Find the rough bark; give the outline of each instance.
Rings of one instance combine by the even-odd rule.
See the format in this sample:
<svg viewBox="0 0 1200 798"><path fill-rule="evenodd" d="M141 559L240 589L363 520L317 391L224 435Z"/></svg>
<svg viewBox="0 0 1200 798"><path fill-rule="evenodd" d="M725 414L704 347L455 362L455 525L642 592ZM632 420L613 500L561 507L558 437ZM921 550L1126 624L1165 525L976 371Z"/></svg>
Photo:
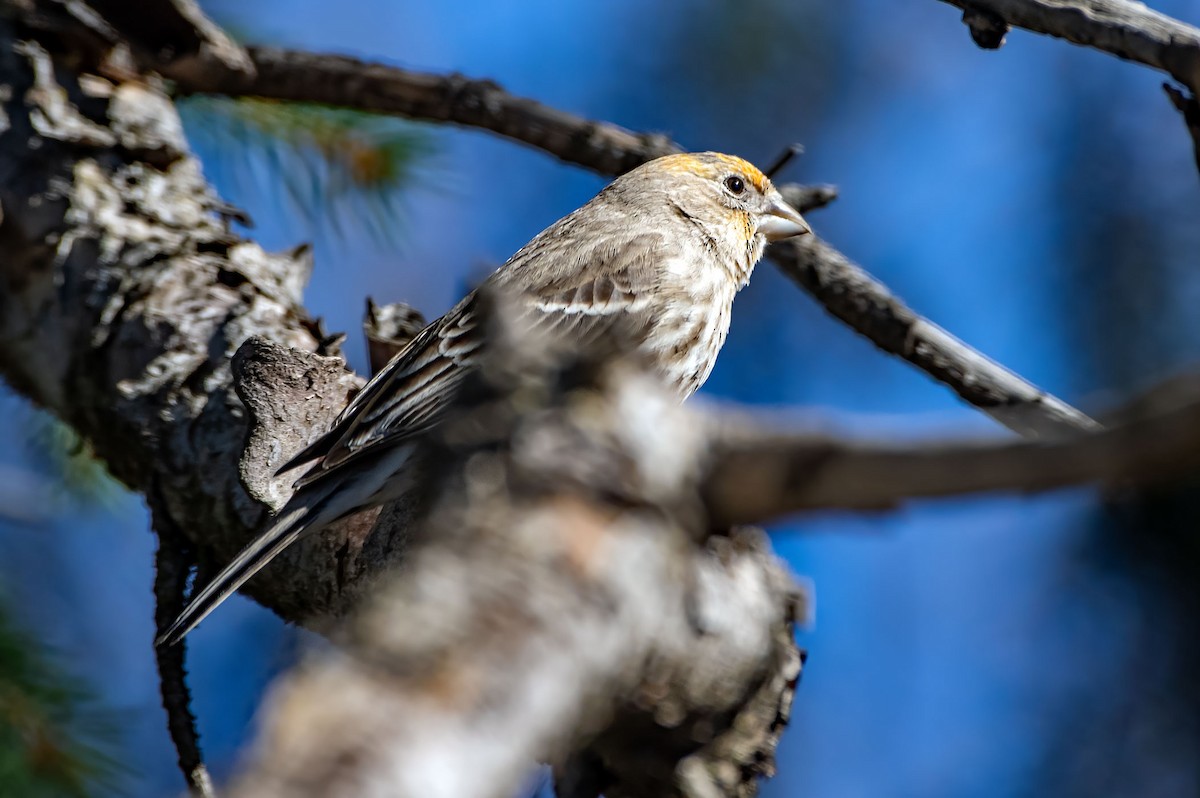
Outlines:
<svg viewBox="0 0 1200 798"><path fill-rule="evenodd" d="M5 87L0 148L0 370L11 385L85 435L113 474L134 491L158 490L163 511L193 543L200 561L224 562L242 546L264 516L264 506L244 490L238 474L266 474L266 462L240 464L247 431L246 409L235 393L230 357L251 334L308 352L322 351L322 341L298 301L311 266L307 250L271 254L230 231L218 212L223 206L206 185L199 164L190 156L174 107L152 75L116 83L94 75L78 75L10 19L0 26L0 71ZM340 607L344 584L376 565L345 530L300 548L257 580L250 593L291 621ZM338 412L355 381L337 359L324 371L315 357L297 374L288 417L308 425L300 434L313 435ZM342 567L335 574L325 567L336 550ZM302 441L279 437L275 446L298 446Z"/></svg>

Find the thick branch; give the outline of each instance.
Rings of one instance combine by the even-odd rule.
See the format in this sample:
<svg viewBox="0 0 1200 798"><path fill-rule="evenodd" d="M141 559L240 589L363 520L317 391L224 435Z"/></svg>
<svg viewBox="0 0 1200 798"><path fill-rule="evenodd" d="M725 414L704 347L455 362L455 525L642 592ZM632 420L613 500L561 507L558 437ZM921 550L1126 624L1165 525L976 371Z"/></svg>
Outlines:
<svg viewBox="0 0 1200 798"><path fill-rule="evenodd" d="M612 505L550 494L540 502L510 507L467 535L449 535L414 557L411 570L369 601L343 654L313 662L286 680L269 701L260 758L234 796L273 796L383 795L428 798L502 798L516 794L536 761L547 761L573 769L572 754L596 742L605 794L615 796L735 796L743 778L756 783L757 748L721 752L720 763L735 774L734 785L692 776L696 789L682 783L688 769L704 774L705 742L718 747L722 732L777 737L799 668L785 608L790 605L788 578L761 548L730 545L724 561L683 544L672 524L615 511ZM777 673L768 699L752 700L764 676Z"/></svg>
<svg viewBox="0 0 1200 798"><path fill-rule="evenodd" d="M1196 92L1200 87L1200 30L1149 8L1144 3L1127 0L941 0L964 10L964 17L970 23L969 15L986 15L1012 26L1064 39L1073 43L1090 47L1161 70Z"/></svg>
<svg viewBox="0 0 1200 798"><path fill-rule="evenodd" d="M13 22L0 19L0 73L6 86L0 147L0 372L11 385L76 428L124 484L143 493L155 485L161 499L155 509L193 543L200 563L227 562L254 533L270 499L250 497L238 476L247 429L245 407L235 394L230 362L235 349L252 334L309 353L322 351L323 337L308 321L299 299L311 265L306 249L272 255L228 230L217 212L224 206L210 191L188 150L175 109L152 77L114 83L95 76L77 80L68 65ZM358 576L384 563L390 535L349 528L303 545L280 566L264 571L249 593L294 622L345 607ZM299 385L284 415L314 432L326 426L342 407L353 380L308 378L322 373L322 359L311 355L305 366L292 376ZM268 452L258 450L259 460L243 464L248 484L270 470ZM278 458L284 445L299 446L305 441L280 435L273 445ZM347 376L339 359L336 374Z"/></svg>

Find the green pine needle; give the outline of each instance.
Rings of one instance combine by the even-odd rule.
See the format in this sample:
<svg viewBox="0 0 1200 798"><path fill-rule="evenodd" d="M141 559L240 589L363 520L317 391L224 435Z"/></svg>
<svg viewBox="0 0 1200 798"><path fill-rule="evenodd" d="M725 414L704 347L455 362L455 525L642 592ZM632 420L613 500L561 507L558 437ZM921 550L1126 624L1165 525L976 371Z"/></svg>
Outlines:
<svg viewBox="0 0 1200 798"><path fill-rule="evenodd" d="M289 211L296 211L315 230L343 236L361 230L383 243L394 244L402 226L398 192L432 151L429 135L417 125L396 118L313 104L194 96L180 103L190 137L204 149L221 154L213 166L239 190L267 190L262 183L269 181L285 188L277 197L290 200ZM257 185L245 185L254 177L256 159L270 170Z"/></svg>
<svg viewBox="0 0 1200 798"><path fill-rule="evenodd" d="M123 769L112 753L117 749L118 725L110 712L98 707L91 691L59 669L43 649L12 625L4 606L0 604L0 795L28 798L82 798L114 792Z"/></svg>

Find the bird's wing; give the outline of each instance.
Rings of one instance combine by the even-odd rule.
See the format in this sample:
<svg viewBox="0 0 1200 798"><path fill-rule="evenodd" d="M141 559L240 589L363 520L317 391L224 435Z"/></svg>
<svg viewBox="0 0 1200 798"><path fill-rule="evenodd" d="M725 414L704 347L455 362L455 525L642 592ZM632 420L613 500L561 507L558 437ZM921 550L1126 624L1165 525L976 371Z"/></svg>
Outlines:
<svg viewBox="0 0 1200 798"><path fill-rule="evenodd" d="M476 362L484 340L478 314L478 295L474 292L444 316L427 326L362 389L341 413L331 430L287 463L280 472L319 458L319 462L297 482L297 488L322 478L360 456L409 440L436 425L461 381ZM551 265L545 260L563 253L562 247L526 247L491 278L514 295L530 324L584 345L620 323L633 335L653 322L649 301L654 291L654 260L661 257L661 235L634 236L624 246L589 249L577 268L553 279L537 279Z"/></svg>
<svg viewBox="0 0 1200 798"><path fill-rule="evenodd" d="M652 309L659 289L659 265L669 257L664 237L656 232L631 237L615 245L610 242L591 246L585 244L570 254L577 258L576 267L552 279L526 280L536 287L528 291L527 323L544 330L549 330L578 345L586 345L620 325L626 335L641 336L653 321ZM523 268L527 273L548 265L538 261L555 257L560 247L550 247L546 252L536 248L528 254L528 263L513 264L513 282L523 276L518 269Z"/></svg>
<svg viewBox="0 0 1200 798"><path fill-rule="evenodd" d="M477 297L472 294L446 314L426 327L406 346L353 398L328 432L281 467L280 472L313 460L320 461L297 482L297 488L321 478L361 455L374 451L383 444L394 445L425 432L435 423L473 362L482 342L475 309Z"/></svg>

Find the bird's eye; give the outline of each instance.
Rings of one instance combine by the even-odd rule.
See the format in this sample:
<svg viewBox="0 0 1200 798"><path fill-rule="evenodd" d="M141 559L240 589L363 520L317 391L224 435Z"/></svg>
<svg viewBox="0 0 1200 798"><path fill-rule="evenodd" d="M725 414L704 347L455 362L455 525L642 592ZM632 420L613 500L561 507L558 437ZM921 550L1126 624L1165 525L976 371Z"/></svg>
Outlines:
<svg viewBox="0 0 1200 798"><path fill-rule="evenodd" d="M743 179L735 175L728 177L725 181L725 185L733 194L738 195L742 194L745 190L745 185Z"/></svg>

